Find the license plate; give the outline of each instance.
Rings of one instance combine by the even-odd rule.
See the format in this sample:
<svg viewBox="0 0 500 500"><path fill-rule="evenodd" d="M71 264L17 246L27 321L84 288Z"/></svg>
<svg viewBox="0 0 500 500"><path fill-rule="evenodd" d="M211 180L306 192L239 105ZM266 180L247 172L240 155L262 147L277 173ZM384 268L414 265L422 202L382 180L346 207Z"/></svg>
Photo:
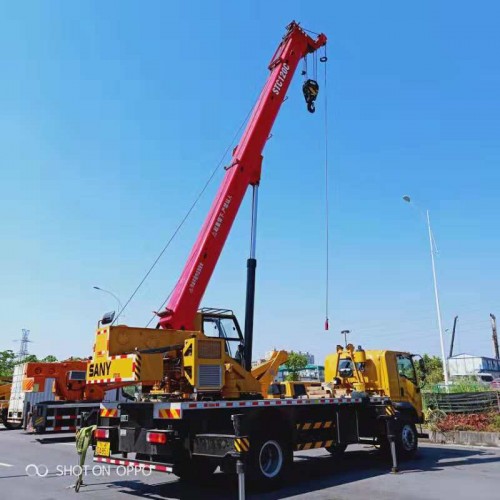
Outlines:
<svg viewBox="0 0 500 500"><path fill-rule="evenodd" d="M110 442L97 441L96 447L95 454L99 456L103 456L108 457L110 456Z"/></svg>

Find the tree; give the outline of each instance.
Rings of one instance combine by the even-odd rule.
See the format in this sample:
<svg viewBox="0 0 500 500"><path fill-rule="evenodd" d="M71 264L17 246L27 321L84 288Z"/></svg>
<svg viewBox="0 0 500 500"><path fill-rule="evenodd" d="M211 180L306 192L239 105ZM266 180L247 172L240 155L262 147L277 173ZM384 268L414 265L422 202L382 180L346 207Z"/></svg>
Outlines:
<svg viewBox="0 0 500 500"><path fill-rule="evenodd" d="M288 353L288 358L286 362L285 361L285 366L289 373L287 374L286 379L288 381L295 381L299 379L299 374L298 372L306 367L308 363L307 356L303 354L292 352Z"/></svg>
<svg viewBox="0 0 500 500"><path fill-rule="evenodd" d="M15 363L15 353L11 350L4 351L0 351L0 376L8 377L12 375Z"/></svg>
<svg viewBox="0 0 500 500"><path fill-rule="evenodd" d="M431 356L425 353L422 357L426 368L426 375L425 384L436 384L444 381L444 376L442 360L439 356ZM422 380L422 373L418 364L416 367L419 380Z"/></svg>
<svg viewBox="0 0 500 500"><path fill-rule="evenodd" d="M45 362L56 362L58 361L56 357L53 355L49 355L45 357L40 361Z"/></svg>
<svg viewBox="0 0 500 500"><path fill-rule="evenodd" d="M29 354L20 361L15 363L18 364L29 362L38 362L39 360L36 355L30 354Z"/></svg>

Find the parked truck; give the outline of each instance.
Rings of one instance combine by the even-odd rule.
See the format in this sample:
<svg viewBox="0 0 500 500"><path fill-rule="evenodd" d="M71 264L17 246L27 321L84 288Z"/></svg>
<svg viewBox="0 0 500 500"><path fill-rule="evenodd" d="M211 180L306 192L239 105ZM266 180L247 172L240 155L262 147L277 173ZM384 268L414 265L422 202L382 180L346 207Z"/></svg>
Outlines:
<svg viewBox="0 0 500 500"><path fill-rule="evenodd" d="M17 365L14 370L12 389L8 404L2 413L2 420L5 426L10 429L22 428L36 433L53 432L73 432L79 428L96 422L100 403L104 398L112 399L116 401L123 399L116 395L116 391L111 391L106 395L106 386L87 386L85 379L88 360L69 360L60 362L29 362Z"/></svg>
<svg viewBox="0 0 500 500"><path fill-rule="evenodd" d="M321 447L336 453L350 443L387 443L395 437L404 453L413 454L417 448L417 436L414 432L411 441L402 440L408 415L398 410L388 394L378 388L377 384L350 386L350 373L337 367L329 372L329 386L306 397L268 397L270 383L261 383L251 366L255 285L257 201L264 147L299 63L308 57L317 57L317 52L327 43L324 33L313 37L293 21L288 27L269 65L270 73L240 141L234 150L221 185L166 308L158 313L157 329L113 325L113 317L104 317L97 330L92 359L87 371L87 384L141 384L142 401L122 403L102 402L95 436L94 461L176 473L181 479L197 481L213 473L219 465L224 472L234 472L239 460L244 461L246 473L254 484L270 488L285 478L292 464L294 451ZM252 187L252 218L250 256L247 262L246 312L243 334L235 315L228 309L198 308L248 187ZM314 112L319 86L305 71L302 88L309 112ZM371 365L347 346L344 359L351 355L358 371ZM267 381L280 354L274 353L267 366L258 371ZM388 358L379 358L376 366L390 378ZM412 433L415 420L410 420ZM319 60L326 62L325 54Z"/></svg>
<svg viewBox="0 0 500 500"><path fill-rule="evenodd" d="M55 399L55 395L51 389L55 379L51 378L47 380L41 391L30 391L30 384L25 382L25 371L28 367L29 363L21 363L14 367L10 397L8 403L2 412L2 421L7 429L15 429L26 428L28 419L32 406L38 402L45 401L51 401Z"/></svg>
<svg viewBox="0 0 500 500"><path fill-rule="evenodd" d="M6 414L8 407L10 399L12 384L12 377L0 377L0 415Z"/></svg>

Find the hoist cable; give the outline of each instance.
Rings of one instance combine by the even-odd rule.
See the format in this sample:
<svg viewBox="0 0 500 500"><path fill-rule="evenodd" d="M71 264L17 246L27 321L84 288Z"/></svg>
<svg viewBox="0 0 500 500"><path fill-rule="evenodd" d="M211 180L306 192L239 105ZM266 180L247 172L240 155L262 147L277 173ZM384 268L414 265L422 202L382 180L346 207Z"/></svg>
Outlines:
<svg viewBox="0 0 500 500"><path fill-rule="evenodd" d="M325 330L329 330L329 184L328 145L328 98L327 75L327 65L325 61L324 70L324 121L325 143L325 226L325 235L326 239L325 246L326 253L325 260ZM324 48L324 56L326 59L326 45Z"/></svg>

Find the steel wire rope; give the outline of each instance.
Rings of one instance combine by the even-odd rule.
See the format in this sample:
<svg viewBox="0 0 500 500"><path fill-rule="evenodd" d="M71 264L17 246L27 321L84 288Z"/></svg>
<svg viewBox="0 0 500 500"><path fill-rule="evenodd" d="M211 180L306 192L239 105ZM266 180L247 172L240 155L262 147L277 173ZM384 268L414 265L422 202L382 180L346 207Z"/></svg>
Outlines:
<svg viewBox="0 0 500 500"><path fill-rule="evenodd" d="M326 240L325 245L325 249L326 253L325 258L325 330L329 330L329 186L328 179L329 175L328 152L328 107L327 74L327 64L326 47L325 45L324 50L325 63L324 68L324 85L325 89L324 108L324 121L325 143L325 166L324 170L325 182L325 236Z"/></svg>

